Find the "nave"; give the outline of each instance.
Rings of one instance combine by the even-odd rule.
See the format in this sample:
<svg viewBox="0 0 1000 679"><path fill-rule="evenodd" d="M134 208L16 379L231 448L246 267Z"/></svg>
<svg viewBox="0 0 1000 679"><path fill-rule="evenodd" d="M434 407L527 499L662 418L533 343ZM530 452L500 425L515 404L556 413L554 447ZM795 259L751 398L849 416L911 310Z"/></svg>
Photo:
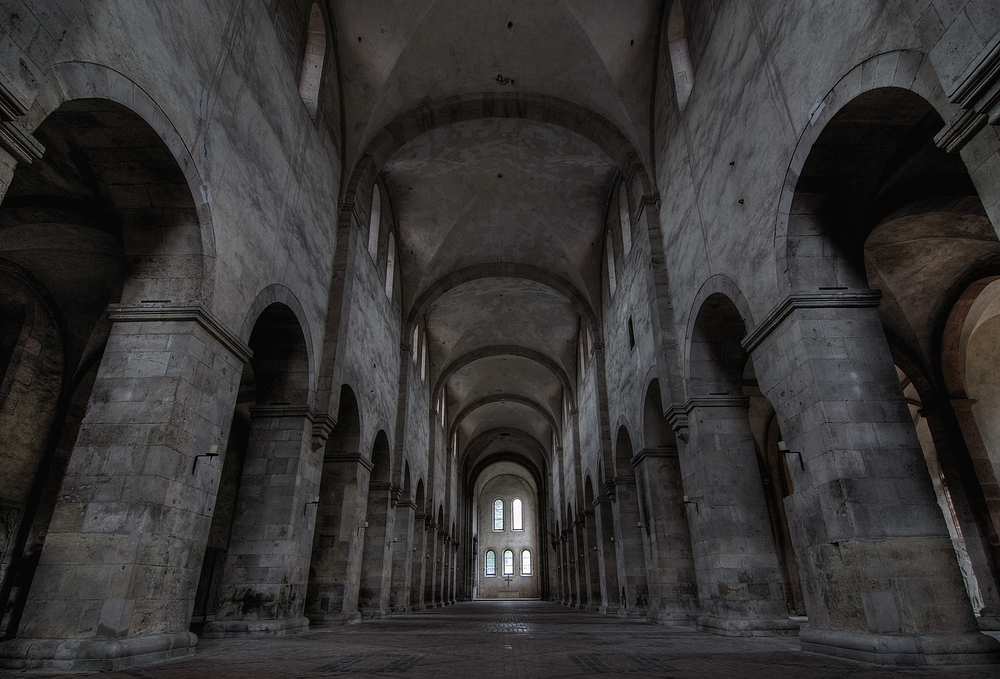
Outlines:
<svg viewBox="0 0 1000 679"><path fill-rule="evenodd" d="M221 679L310 679L324 677L390 677L396 679L532 679L574 679L591 676L672 679L703 679L723 677L766 677L770 679L875 679L879 678L984 679L997 677L993 667L904 668L885 667L802 652L795 637L725 637L696 631L691 627L653 625L643 620L614 618L545 601L464 601L453 606L273 639L201 639L195 656L138 669L72 676L108 679L187 679L194 676ZM67 675L29 672L16 674L41 679Z"/></svg>

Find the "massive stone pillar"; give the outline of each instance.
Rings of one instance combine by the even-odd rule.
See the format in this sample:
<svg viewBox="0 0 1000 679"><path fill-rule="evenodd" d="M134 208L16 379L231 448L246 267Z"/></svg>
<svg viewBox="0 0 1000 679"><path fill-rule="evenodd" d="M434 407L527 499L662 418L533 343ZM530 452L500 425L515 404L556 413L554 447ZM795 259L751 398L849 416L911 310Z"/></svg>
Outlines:
<svg viewBox="0 0 1000 679"><path fill-rule="evenodd" d="M328 450L324 456L316 524L312 545L312 557L305 612L312 626L322 626L355 622L361 618L357 608L364 536L363 525L367 502L366 490L373 466L370 460L357 452Z"/></svg>
<svg viewBox="0 0 1000 679"><path fill-rule="evenodd" d="M619 589L619 616L628 617L643 617L647 615L649 594L645 555L640 526L637 491L634 476L619 475L614 481L614 491L613 514Z"/></svg>
<svg viewBox="0 0 1000 679"><path fill-rule="evenodd" d="M799 626L788 618L781 571L774 543L754 445L747 415L748 400L726 396L691 399L682 408L671 411L672 425L688 443L680 448L680 460L701 613L696 621L701 629L726 635L759 635L771 633L794 633Z"/></svg>
<svg viewBox="0 0 1000 679"><path fill-rule="evenodd" d="M412 609L411 596L411 579L413 575L411 564L414 555L411 550L414 543L414 533L416 529L414 522L416 506L411 500L398 503L396 507L395 533L392 545L392 584L390 596L390 611L395 612L405 612Z"/></svg>
<svg viewBox="0 0 1000 679"><path fill-rule="evenodd" d="M55 509L16 639L0 645L3 666L90 670L114 669L190 654L197 639L188 629L221 468L220 460L212 457L225 442L234 407L243 362L249 359L249 350L203 309L186 308L182 314L160 309L112 310L114 323Z"/></svg>
<svg viewBox="0 0 1000 679"><path fill-rule="evenodd" d="M978 632L945 523L942 517L876 310L877 296L867 292L852 292L791 294L743 343L752 354L761 388L774 404L787 445L795 492L785 501L810 621L800 634L803 649L883 663L967 663L1000 661L1000 642Z"/></svg>
<svg viewBox="0 0 1000 679"><path fill-rule="evenodd" d="M425 587L423 600L425 608L431 608L435 607L437 566L439 534L436 524L432 520L426 524L426 555L424 569L424 579Z"/></svg>
<svg viewBox="0 0 1000 679"><path fill-rule="evenodd" d="M251 428L233 526L220 591L220 605L215 621L205 624L204 637L283 635L308 629L309 619L304 615L317 497L322 469L321 456L311 448L314 414L309 409L292 406L258 406L251 409Z"/></svg>
<svg viewBox="0 0 1000 679"><path fill-rule="evenodd" d="M573 524L573 538L576 554L576 561L579 589L578 597L579 607L586 610L591 610L591 595L590 576L585 533L586 529L584 512L579 512Z"/></svg>
<svg viewBox="0 0 1000 679"><path fill-rule="evenodd" d="M384 617L388 612L389 586L389 571L391 567L391 561L388 536L394 531L394 514L390 508L392 487L388 482L373 482L369 486L366 518L363 525L364 539L358 605L363 617Z"/></svg>
<svg viewBox="0 0 1000 679"><path fill-rule="evenodd" d="M414 535L412 548L411 571L410 588L411 586L410 603L411 609L415 611L425 610L425 569L427 561L428 539L428 532L425 525L426 515L422 513L415 513L413 531Z"/></svg>
<svg viewBox="0 0 1000 679"><path fill-rule="evenodd" d="M614 544L614 537L612 509L612 502L605 496L601 496L595 503L595 521L597 528L598 559L601 593L601 602L600 613L614 615L618 613L620 606L620 591L617 566L617 561Z"/></svg>
<svg viewBox="0 0 1000 679"><path fill-rule="evenodd" d="M684 509L677 447L643 448L633 459L639 485L644 496L644 531L648 538L650 570L650 596L648 616L652 619L665 624L689 622L697 615L697 585L688 522Z"/></svg>
<svg viewBox="0 0 1000 679"><path fill-rule="evenodd" d="M592 506L585 509L581 514L581 520L583 524L583 552L585 560L587 596L587 610L594 611L600 610L602 603L599 560L598 555L596 519L594 510Z"/></svg>

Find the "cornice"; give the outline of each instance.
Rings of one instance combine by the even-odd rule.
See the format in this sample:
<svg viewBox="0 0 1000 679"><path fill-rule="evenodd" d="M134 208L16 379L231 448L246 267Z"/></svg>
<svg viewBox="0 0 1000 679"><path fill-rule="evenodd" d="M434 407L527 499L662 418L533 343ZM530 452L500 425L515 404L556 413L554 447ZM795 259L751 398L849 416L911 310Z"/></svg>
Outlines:
<svg viewBox="0 0 1000 679"><path fill-rule="evenodd" d="M758 326L743 339L742 344L745 351L752 353L794 310L813 308L866 308L877 307L881 299L881 292L869 290L820 290L815 292L791 292L769 312Z"/></svg>
<svg viewBox="0 0 1000 679"><path fill-rule="evenodd" d="M226 325L199 302L184 304L162 303L145 303L138 305L112 305L108 307L109 318L115 322L176 322L195 321L232 354L244 363L249 362L253 354L252 350L233 332Z"/></svg>

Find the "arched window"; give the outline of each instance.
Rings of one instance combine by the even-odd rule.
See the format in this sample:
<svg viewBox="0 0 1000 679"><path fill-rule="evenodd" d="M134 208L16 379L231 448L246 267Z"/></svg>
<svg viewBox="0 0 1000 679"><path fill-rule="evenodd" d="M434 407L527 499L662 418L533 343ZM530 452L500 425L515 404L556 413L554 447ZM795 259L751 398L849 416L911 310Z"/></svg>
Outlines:
<svg viewBox="0 0 1000 679"><path fill-rule="evenodd" d="M389 238L387 260L387 267L385 281L385 291L387 296L391 301L393 293L393 289L395 257L395 245L394 234L390 231Z"/></svg>
<svg viewBox="0 0 1000 679"><path fill-rule="evenodd" d="M531 575L531 556L530 551L526 549L522 551L521 556L521 575Z"/></svg>
<svg viewBox="0 0 1000 679"><path fill-rule="evenodd" d="M690 55L682 7L680 0L674 0L668 21L667 34L668 47L673 74L679 111L684 112L692 90L694 82L692 61Z"/></svg>
<svg viewBox="0 0 1000 679"><path fill-rule="evenodd" d="M500 499L495 499L494 506L493 520L494 524L493 529L495 531L503 531L504 527L504 520L503 501Z"/></svg>
<svg viewBox="0 0 1000 679"><path fill-rule="evenodd" d="M522 502L519 498L512 501L512 530L518 531L523 530L523 525Z"/></svg>
<svg viewBox="0 0 1000 679"><path fill-rule="evenodd" d="M485 560L485 576L496 576L496 556L493 550L486 551Z"/></svg>
<svg viewBox="0 0 1000 679"><path fill-rule="evenodd" d="M421 362L420 368L421 380L426 380L428 356L427 338L425 333L422 339Z"/></svg>
<svg viewBox="0 0 1000 679"><path fill-rule="evenodd" d="M412 341L412 361L415 366L418 360L419 348L419 326L415 325L413 332Z"/></svg>
<svg viewBox="0 0 1000 679"><path fill-rule="evenodd" d="M310 13L307 31L307 39L300 77L299 90L300 96L311 118L315 119L318 106L320 87L326 47L326 31L321 11L318 3L313 3Z"/></svg>
<svg viewBox="0 0 1000 679"><path fill-rule="evenodd" d="M377 259L378 245L380 226L380 220L381 202L380 189L377 184L373 188L368 243L368 250L373 260Z"/></svg>
<svg viewBox="0 0 1000 679"><path fill-rule="evenodd" d="M513 575L514 571L513 553L510 549L504 551L503 556L503 575Z"/></svg>
<svg viewBox="0 0 1000 679"><path fill-rule="evenodd" d="M606 242L607 260L609 284L610 295L613 296L615 293L617 284L612 236L612 232L610 228L607 232Z"/></svg>
<svg viewBox="0 0 1000 679"><path fill-rule="evenodd" d="M624 182L622 182L619 191L619 210L622 233L623 249L624 256L628 255L632 246L632 232L629 209L627 190Z"/></svg>

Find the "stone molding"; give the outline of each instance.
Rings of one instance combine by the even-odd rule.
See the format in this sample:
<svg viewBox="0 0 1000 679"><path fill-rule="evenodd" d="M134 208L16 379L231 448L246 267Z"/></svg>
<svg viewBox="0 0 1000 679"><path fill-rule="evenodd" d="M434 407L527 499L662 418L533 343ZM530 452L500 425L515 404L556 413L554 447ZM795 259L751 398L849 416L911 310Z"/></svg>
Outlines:
<svg viewBox="0 0 1000 679"><path fill-rule="evenodd" d="M200 302L184 304L162 303L148 303L137 305L108 305L109 318L115 322L176 322L193 321L197 323L233 355L244 363L249 363L254 351L213 314Z"/></svg>
<svg viewBox="0 0 1000 679"><path fill-rule="evenodd" d="M638 203L635 215L635 220L638 222L644 215L645 210L648 208L653 208L656 212L660 205L661 200L658 192L651 194L646 194L642 195Z"/></svg>
<svg viewBox="0 0 1000 679"><path fill-rule="evenodd" d="M869 290L820 290L815 292L798 291L790 293L769 312L758 326L743 339L742 346L747 353L751 353L794 311L798 309L821 308L872 308L878 306L882 296L880 292Z"/></svg>
<svg viewBox="0 0 1000 679"><path fill-rule="evenodd" d="M355 463L365 467L370 473L374 468L374 464L366 457L360 453L356 452L336 451L324 453L324 464L329 463Z"/></svg>
<svg viewBox="0 0 1000 679"><path fill-rule="evenodd" d="M19 119L27 114L28 110L16 93L0 79L0 146L9 152L18 162L31 163L36 159L40 159L45 151L45 147L32 135L32 131Z"/></svg>
<svg viewBox="0 0 1000 679"><path fill-rule="evenodd" d="M958 151L980 131L987 123L991 125L1000 125L1000 36L996 36L980 53L961 76L957 79L947 94L950 101L963 109L934 137L935 143L941 148L949 152Z"/></svg>
<svg viewBox="0 0 1000 679"><path fill-rule="evenodd" d="M632 467L634 468L641 464L647 457L654 457L677 458L679 454L678 450L676 446L667 446L663 447L652 447L640 449L634 456L630 462Z"/></svg>
<svg viewBox="0 0 1000 679"><path fill-rule="evenodd" d="M9 152L17 161L29 164L43 156L45 148L28 130L23 124L16 120L11 120L0 123L0 146Z"/></svg>
<svg viewBox="0 0 1000 679"><path fill-rule="evenodd" d="M311 422L315 421L318 416L315 410L307 406L300 405L280 404L271 405L253 406L249 408L251 419L264 418L299 417L305 418Z"/></svg>

